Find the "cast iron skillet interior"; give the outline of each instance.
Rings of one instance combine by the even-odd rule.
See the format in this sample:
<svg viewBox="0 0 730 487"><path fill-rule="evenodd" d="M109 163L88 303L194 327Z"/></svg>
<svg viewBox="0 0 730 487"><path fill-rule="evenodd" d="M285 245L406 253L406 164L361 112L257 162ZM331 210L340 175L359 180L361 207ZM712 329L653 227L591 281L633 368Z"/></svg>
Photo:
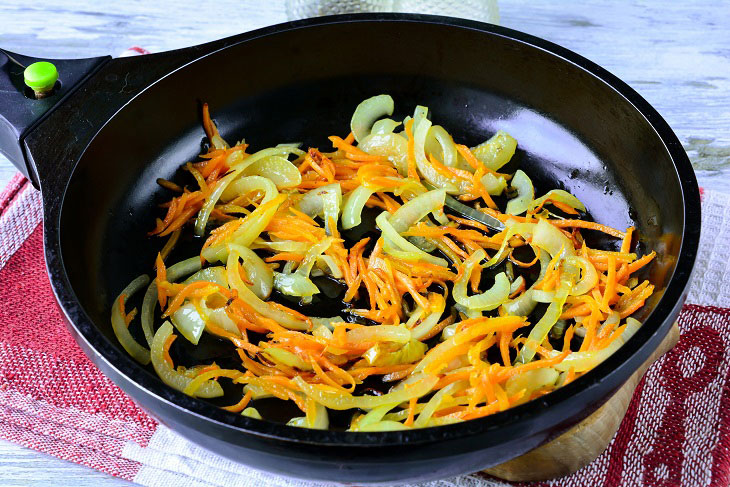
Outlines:
<svg viewBox="0 0 730 487"><path fill-rule="evenodd" d="M307 457L303 444L331 458L332 464L363 463L358 473L327 473L314 467L287 474L317 478L365 481L430 478L476 470L521 454L589 414L639 366L666 333L678 311L693 262L698 232L698 199L691 167L670 129L651 107L625 84L587 60L551 44L511 30L465 21L432 17L374 16L336 18L285 25L249 35L248 40L215 52L163 78L123 107L96 135L86 149L71 176L58 212L47 214L46 228L58 225L58 244L63 271L55 271L64 283L53 282L61 302L79 302L65 309L82 341L137 400L168 424L187 424L186 435L196 437L194 425L209 424L211 429L199 431L198 442L235 458L207 436L242 444L256 437L271 447L274 455ZM652 300L640 315L647 322L631 341L595 370L548 396L493 416L450 426L403 432L368 434L305 430L234 415L165 387L151 370L137 365L116 342L109 319L111 301L134 276L152 272L152 263L164 240L147 236L160 212L157 205L172 196L154 182L158 176L184 182L179 167L197 157L204 135L200 122L200 102L207 102L224 138L232 142L244 137L253 151L290 140L329 151L328 134L347 135L352 110L362 99L381 93L392 94L396 104L395 120L401 119L418 104L429 106L433 123L445 126L458 142L474 146L502 128L515 137L519 143L512 169L521 168L534 179L538 195L551 188L565 188L584 202L594 220L621 229L634 225L638 228L640 252L658 251L659 261L647 274L663 298ZM414 470L384 456L397 451L404 465L415 458L443 460ZM367 462L390 465L388 472L367 472ZM446 465L449 458L458 456L470 460Z"/></svg>

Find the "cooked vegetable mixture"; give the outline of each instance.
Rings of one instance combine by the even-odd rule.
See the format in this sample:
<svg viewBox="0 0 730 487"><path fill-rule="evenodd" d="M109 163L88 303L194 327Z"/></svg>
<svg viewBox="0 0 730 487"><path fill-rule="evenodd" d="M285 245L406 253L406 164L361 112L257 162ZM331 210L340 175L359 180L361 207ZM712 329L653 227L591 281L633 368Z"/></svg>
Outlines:
<svg viewBox="0 0 730 487"><path fill-rule="evenodd" d="M306 428L329 429L332 415L346 416L350 431L382 431L437 426L486 416L539 397L578 378L616 351L642 326L631 316L653 292L653 285L633 276L655 258L655 252L640 257L631 252L633 228L618 230L587 220L584 205L570 193L556 188L537 198L528 174L499 172L513 157L518 142L502 130L475 148L456 143L442 126L433 125L424 106L401 122L391 119L395 104L389 95L381 95L365 100L356 108L347 137L331 136L332 152L286 143L249 154L244 141L230 147L222 138L204 105L204 128L211 147L196 163L185 164L195 191L165 180L157 181L174 194L150 235L168 238L157 258L154 281L142 275L122 291L112 307L112 326L123 348L140 363L152 365L162 382L191 396L209 398L238 396L223 409L255 418L266 417L271 398L290 402L300 411L287 424ZM174 363L169 350L176 339L188 342L183 350L195 350L205 333L228 343L236 359L225 367L210 361L186 367ZM167 258L188 228L205 239L200 254L168 266ZM126 311L125 302L146 287L139 316L146 344L139 343L129 332L137 310ZM590 247L583 235L602 235L617 242L613 252ZM328 299L340 303L338 316L312 316L301 310L327 310L317 304ZM493 217L504 225L502 230L491 230L478 215Z"/></svg>

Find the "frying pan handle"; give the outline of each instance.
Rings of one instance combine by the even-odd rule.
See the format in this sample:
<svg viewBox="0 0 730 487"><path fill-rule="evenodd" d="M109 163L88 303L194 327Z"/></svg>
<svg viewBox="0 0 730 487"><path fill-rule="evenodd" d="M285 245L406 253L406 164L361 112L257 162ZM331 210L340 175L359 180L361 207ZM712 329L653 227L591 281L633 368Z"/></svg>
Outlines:
<svg viewBox="0 0 730 487"><path fill-rule="evenodd" d="M0 49L0 153L4 154L38 188L39 180L28 154L24 139L54 108L61 103L92 74L112 58L108 56L84 59L73 59L51 60L58 73L58 80L50 91L40 99L35 96L33 90L25 85L24 76L25 69L32 64L43 60Z"/></svg>
<svg viewBox="0 0 730 487"><path fill-rule="evenodd" d="M118 110L145 89L173 71L205 55L240 41L246 33L212 42L176 50L138 56L114 58L107 57L77 60L56 61L63 91L65 85L75 83L69 90L42 100L19 99L18 90L13 84L15 102L5 101L5 94L0 89L0 147L37 188L42 189L46 202L51 204L61 195L76 162L90 141ZM8 116L13 113L17 106L26 111L25 123L8 123ZM0 74L0 83L18 83L17 67L14 76ZM42 113L34 116L33 107L43 107L35 109Z"/></svg>

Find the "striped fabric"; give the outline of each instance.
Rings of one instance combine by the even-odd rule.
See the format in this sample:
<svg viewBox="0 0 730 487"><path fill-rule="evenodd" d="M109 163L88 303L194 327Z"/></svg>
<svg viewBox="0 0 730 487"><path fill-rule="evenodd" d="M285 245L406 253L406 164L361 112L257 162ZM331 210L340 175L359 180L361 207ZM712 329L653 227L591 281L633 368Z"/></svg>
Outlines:
<svg viewBox="0 0 730 487"><path fill-rule="evenodd" d="M40 194L18 175L0 195L0 437L143 485L152 486L312 486L317 485L259 472L218 456L191 443L151 419L89 361L68 334L53 299L43 261ZM646 487L709 486L730 486L730 285L730 196L707 191L703 196L702 239L695 280L679 321L682 336L678 345L651 368L636 391L625 420L606 452L587 467L572 476L549 482L523 485L565 487L601 486ZM424 484L429 486L484 487L510 485L478 474Z"/></svg>

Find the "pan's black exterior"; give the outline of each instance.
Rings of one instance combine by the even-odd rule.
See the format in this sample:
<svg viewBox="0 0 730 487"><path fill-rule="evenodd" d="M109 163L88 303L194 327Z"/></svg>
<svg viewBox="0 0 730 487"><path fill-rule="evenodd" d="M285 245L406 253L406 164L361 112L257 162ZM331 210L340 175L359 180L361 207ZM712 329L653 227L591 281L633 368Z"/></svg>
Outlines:
<svg viewBox="0 0 730 487"><path fill-rule="evenodd" d="M417 15L376 14L322 18L280 25L186 50L107 62L23 139L43 191L46 260L54 291L76 340L102 371L156 418L200 445L251 466L289 476L328 481L378 483L435 479L479 470L513 458L541 444L587 416L620 387L661 342L683 304L699 240L699 193L692 168L677 138L659 114L631 88L595 64L554 44L511 30L469 21ZM148 271L156 248L145 236L162 195L154 184L155 177L174 177L176 167L197 154L202 134L196 118L198 100L209 102L225 138L245 137L259 147L289 139L324 146L324 136L346 130L349 115L359 99L382 92L393 93L397 106L430 105L435 119L468 143L477 142L504 126L520 141L519 162L544 187L564 186L585 201L595 220L617 226L637 225L644 250L656 249L661 255L649 276L661 297L648 304L643 328L613 356L578 380L540 399L490 417L439 428L371 434L300 429L232 414L164 386L150 371L139 366L116 344L107 319L112 298L134 276Z"/></svg>

